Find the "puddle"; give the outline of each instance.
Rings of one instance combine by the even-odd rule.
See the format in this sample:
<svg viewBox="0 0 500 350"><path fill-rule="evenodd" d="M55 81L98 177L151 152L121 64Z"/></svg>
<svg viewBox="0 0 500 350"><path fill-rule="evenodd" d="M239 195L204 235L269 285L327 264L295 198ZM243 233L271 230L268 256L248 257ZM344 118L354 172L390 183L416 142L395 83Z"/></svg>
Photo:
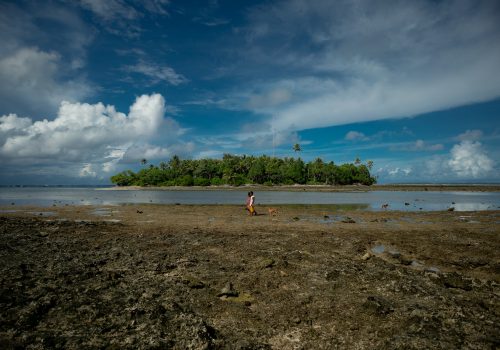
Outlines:
<svg viewBox="0 0 500 350"><path fill-rule="evenodd" d="M313 221L322 223L327 224L340 222L345 219L343 218L345 217L338 215L324 215L324 216L317 218L319 217L311 217L310 220Z"/></svg>
<svg viewBox="0 0 500 350"><path fill-rule="evenodd" d="M33 212L30 211L29 214L32 214L38 216L43 216L45 217L50 216L54 216L59 215L55 212L49 211L43 211L37 212L39 211Z"/></svg>
<svg viewBox="0 0 500 350"><path fill-rule="evenodd" d="M0 213L12 213L17 212L20 210L0 210Z"/></svg>
<svg viewBox="0 0 500 350"><path fill-rule="evenodd" d="M116 223L121 222L121 220L117 219L108 219L103 221L107 222Z"/></svg>
<svg viewBox="0 0 500 350"><path fill-rule="evenodd" d="M374 254L378 255L382 254L386 252L393 257L396 258L400 256L400 252L399 251L395 249L390 247L386 247L386 246L382 244L378 244L371 248L371 252Z"/></svg>
<svg viewBox="0 0 500 350"><path fill-rule="evenodd" d="M420 268L424 267L424 265L418 261L417 260L414 260L411 262L411 266L415 268Z"/></svg>
<svg viewBox="0 0 500 350"><path fill-rule="evenodd" d="M384 253L386 248L385 247L384 245L380 244L381 245L377 245L371 248L372 253L376 254L380 254Z"/></svg>
<svg viewBox="0 0 500 350"><path fill-rule="evenodd" d="M106 208L98 208L100 209L96 209L90 212L91 215L94 215L104 217L111 216L111 212L110 209Z"/></svg>
<svg viewBox="0 0 500 350"><path fill-rule="evenodd" d="M440 269L434 266L432 266L424 270L427 272L438 273L442 272L440 270Z"/></svg>

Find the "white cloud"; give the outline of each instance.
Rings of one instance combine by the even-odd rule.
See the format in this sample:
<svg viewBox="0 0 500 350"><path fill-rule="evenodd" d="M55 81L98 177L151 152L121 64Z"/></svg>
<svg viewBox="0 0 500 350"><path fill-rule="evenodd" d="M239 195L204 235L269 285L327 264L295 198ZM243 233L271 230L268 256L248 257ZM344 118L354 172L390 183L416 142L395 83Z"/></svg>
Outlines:
<svg viewBox="0 0 500 350"><path fill-rule="evenodd" d="M475 129L473 130L468 130L461 134L457 136L457 139L461 141L467 141L465 140L471 141L475 141L481 139L482 135L483 137L483 133L481 130Z"/></svg>
<svg viewBox="0 0 500 350"><path fill-rule="evenodd" d="M122 69L130 73L136 73L144 75L151 79L151 84L156 84L160 82L166 82L170 84L176 86L188 82L188 79L181 74L178 74L173 68L166 66L160 66L154 63L141 60L137 63L138 64L126 66Z"/></svg>
<svg viewBox="0 0 500 350"><path fill-rule="evenodd" d="M124 157L131 161L131 154L135 154L137 160L143 158L159 158L168 156L174 148L179 130L166 130L178 128L178 123L168 118L164 120L165 108L164 98L159 94L138 96L127 115L117 111L114 106L99 103L95 104L62 102L57 117L52 120L35 121L12 114L0 117L0 160L5 164L37 164L42 168L47 164L65 164L65 167L74 168L71 164L81 166L77 176L96 176L102 172L111 172ZM171 140L163 139L164 144L171 144L168 149L163 146L149 145L148 141L154 139L159 130ZM190 145L184 146L185 149L190 149Z"/></svg>
<svg viewBox="0 0 500 350"><path fill-rule="evenodd" d="M34 47L22 48L0 59L0 94L2 108L11 112L18 112L20 108L28 112L40 111L45 112L57 106L64 100L73 101L83 99L91 94L91 87L86 81L79 79L62 79L61 75L63 63L59 54L55 52L46 52Z"/></svg>
<svg viewBox="0 0 500 350"><path fill-rule="evenodd" d="M387 170L388 174L392 176L398 175L402 175L407 176L412 172L412 169L410 168L401 168L397 167L397 168Z"/></svg>
<svg viewBox="0 0 500 350"><path fill-rule="evenodd" d="M396 0L380 3L365 0L353 2L328 2L317 0L291 0L255 7L249 14L250 25L246 28L247 42L243 64L251 67L247 71L250 76L256 67L266 67L267 79L250 82L249 91L260 90L263 85L268 90L288 86L293 99L272 109L264 110L251 106L246 106L258 113L265 112L274 116L275 129L286 129L291 126L296 130L415 115L462 105L494 99L500 95L500 76L496 73L500 56L500 27L498 7L489 1L479 1L474 4L458 0L443 2L426 1L412 2ZM245 71L245 67L240 67L240 73Z"/></svg>
<svg viewBox="0 0 500 350"><path fill-rule="evenodd" d="M104 1L100 0L80 0L82 6L90 10L95 14L101 18L106 21L110 21L118 18L122 19L126 19L130 20L139 17L140 15L134 7L127 5L124 1L118 0L108 0Z"/></svg>
<svg viewBox="0 0 500 350"><path fill-rule="evenodd" d="M292 96L289 90L282 88L275 88L271 90L264 93L256 94L251 94L249 97L248 105L250 108L261 109L266 109L266 108L278 106L290 100Z"/></svg>
<svg viewBox="0 0 500 350"><path fill-rule="evenodd" d="M444 149L444 145L442 144L430 144L424 141L425 140L418 139L413 143L408 146L398 146L397 148L393 148L394 150L415 151L439 151Z"/></svg>
<svg viewBox="0 0 500 350"><path fill-rule="evenodd" d="M345 140L353 141L357 141L359 140L361 141L370 139L364 134L364 133L356 131L349 131L345 136Z"/></svg>
<svg viewBox="0 0 500 350"><path fill-rule="evenodd" d="M475 178L484 177L490 173L493 169L494 163L483 150L480 143L466 140L461 142L460 144L454 145L451 151L451 158L448 163L452 171L459 177L465 178L470 177Z"/></svg>
<svg viewBox="0 0 500 350"><path fill-rule="evenodd" d="M82 177L96 177L97 175L96 171L94 170L93 169L93 165L89 163L85 164L84 164L79 173L79 176Z"/></svg>

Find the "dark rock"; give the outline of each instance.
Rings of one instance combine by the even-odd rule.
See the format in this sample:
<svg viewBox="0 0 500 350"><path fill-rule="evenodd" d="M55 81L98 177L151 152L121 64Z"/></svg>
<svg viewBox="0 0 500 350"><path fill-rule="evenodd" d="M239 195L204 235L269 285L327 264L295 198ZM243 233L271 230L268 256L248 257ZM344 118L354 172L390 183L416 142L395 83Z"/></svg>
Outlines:
<svg viewBox="0 0 500 350"><path fill-rule="evenodd" d="M184 276L183 281L189 288L194 289L200 289L205 288L205 283L195 277L191 276Z"/></svg>
<svg viewBox="0 0 500 350"><path fill-rule="evenodd" d="M356 221L349 217L346 217L340 222L345 223L356 223Z"/></svg>
<svg viewBox="0 0 500 350"><path fill-rule="evenodd" d="M472 283L470 280L466 279L457 273L456 272L452 272L452 273L445 274L442 278L442 282L445 287L448 288L455 288L464 290L468 291L472 290Z"/></svg>
<svg viewBox="0 0 500 350"><path fill-rule="evenodd" d="M379 296L369 296L366 301L363 305L364 308L371 313L378 315L382 315L383 316L393 312L394 310L393 304L387 299L383 297Z"/></svg>

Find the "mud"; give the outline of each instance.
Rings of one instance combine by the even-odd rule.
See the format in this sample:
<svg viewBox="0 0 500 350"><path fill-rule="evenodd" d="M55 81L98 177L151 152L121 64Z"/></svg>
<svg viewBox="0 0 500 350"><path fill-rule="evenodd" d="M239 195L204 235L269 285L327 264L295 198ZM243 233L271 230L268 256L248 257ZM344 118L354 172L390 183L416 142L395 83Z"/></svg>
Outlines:
<svg viewBox="0 0 500 350"><path fill-rule="evenodd" d="M52 207L50 216L44 216L41 208L4 208L0 215L0 349L373 349L494 349L500 347L500 266L499 211L459 213L451 212L418 213L342 211L326 206L280 206L276 216L260 215L248 218L244 209L237 206L133 205L109 207ZM268 208L257 208L261 214Z"/></svg>

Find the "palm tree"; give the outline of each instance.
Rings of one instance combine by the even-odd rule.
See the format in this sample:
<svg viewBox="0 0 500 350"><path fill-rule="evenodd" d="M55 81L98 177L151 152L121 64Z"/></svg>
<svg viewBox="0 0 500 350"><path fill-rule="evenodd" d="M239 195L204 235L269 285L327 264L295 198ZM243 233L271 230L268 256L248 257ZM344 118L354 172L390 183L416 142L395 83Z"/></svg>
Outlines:
<svg viewBox="0 0 500 350"><path fill-rule="evenodd" d="M354 162L355 165L357 165L361 164L361 161L359 157L356 157L355 161Z"/></svg>
<svg viewBox="0 0 500 350"><path fill-rule="evenodd" d="M373 166L374 162L372 160L368 160L367 162L367 166L369 170L371 170Z"/></svg>
<svg viewBox="0 0 500 350"><path fill-rule="evenodd" d="M144 165L148 163L147 159L143 158L142 160L141 158L141 165Z"/></svg>
<svg viewBox="0 0 500 350"><path fill-rule="evenodd" d="M293 146L294 153L295 152L300 152L301 150L301 146L297 143L296 142Z"/></svg>

